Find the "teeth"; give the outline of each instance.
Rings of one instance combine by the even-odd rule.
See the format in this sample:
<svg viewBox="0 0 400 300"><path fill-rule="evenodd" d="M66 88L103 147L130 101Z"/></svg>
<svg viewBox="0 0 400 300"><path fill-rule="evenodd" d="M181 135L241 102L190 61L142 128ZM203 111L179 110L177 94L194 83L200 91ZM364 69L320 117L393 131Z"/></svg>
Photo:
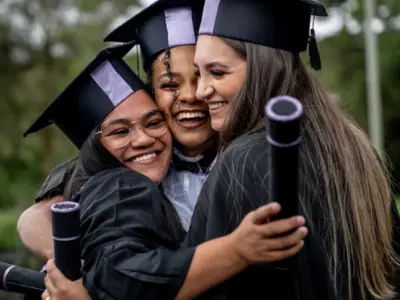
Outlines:
<svg viewBox="0 0 400 300"><path fill-rule="evenodd" d="M209 108L210 110L214 110L222 107L225 105L225 102L217 102L213 103L209 103Z"/></svg>
<svg viewBox="0 0 400 300"><path fill-rule="evenodd" d="M177 115L177 119L181 121L181 120L186 119L203 118L207 117L206 116L206 114L202 112L193 112L187 113L189 112L183 112L185 113L180 113Z"/></svg>
<svg viewBox="0 0 400 300"><path fill-rule="evenodd" d="M138 162L142 161L147 160L156 156L156 153L154 152L152 153L151 153L139 156L134 158L133 160L134 162Z"/></svg>

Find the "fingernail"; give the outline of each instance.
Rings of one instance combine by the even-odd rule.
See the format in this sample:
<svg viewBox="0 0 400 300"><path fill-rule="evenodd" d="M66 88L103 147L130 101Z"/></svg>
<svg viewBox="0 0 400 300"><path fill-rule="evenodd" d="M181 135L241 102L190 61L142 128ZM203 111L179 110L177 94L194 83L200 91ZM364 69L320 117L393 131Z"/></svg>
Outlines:
<svg viewBox="0 0 400 300"><path fill-rule="evenodd" d="M296 220L298 225L300 226L305 224L305 218L301 216L298 216Z"/></svg>
<svg viewBox="0 0 400 300"><path fill-rule="evenodd" d="M308 229L305 227L301 227L299 228L300 232L304 235L302 236L306 236L308 233Z"/></svg>
<svg viewBox="0 0 400 300"><path fill-rule="evenodd" d="M275 211L279 209L280 207L280 205L278 203L274 202L272 203L271 204L272 207L271 208Z"/></svg>

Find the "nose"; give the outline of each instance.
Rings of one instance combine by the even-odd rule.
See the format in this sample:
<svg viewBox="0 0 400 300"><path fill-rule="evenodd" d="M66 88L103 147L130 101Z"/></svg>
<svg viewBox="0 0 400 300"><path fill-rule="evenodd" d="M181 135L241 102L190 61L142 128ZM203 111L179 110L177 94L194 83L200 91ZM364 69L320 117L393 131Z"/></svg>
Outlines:
<svg viewBox="0 0 400 300"><path fill-rule="evenodd" d="M197 88L196 93L196 98L200 100L204 101L212 95L213 91L213 89L211 85L202 77L201 76L198 80Z"/></svg>
<svg viewBox="0 0 400 300"><path fill-rule="evenodd" d="M146 148L152 146L155 142L155 138L150 136L138 128L136 128L131 132L131 136L130 145L134 148Z"/></svg>
<svg viewBox="0 0 400 300"><path fill-rule="evenodd" d="M181 88L178 99L180 103L181 102L191 104L193 104L198 101L199 101L196 96L196 90L197 84L195 83L188 83L181 87Z"/></svg>

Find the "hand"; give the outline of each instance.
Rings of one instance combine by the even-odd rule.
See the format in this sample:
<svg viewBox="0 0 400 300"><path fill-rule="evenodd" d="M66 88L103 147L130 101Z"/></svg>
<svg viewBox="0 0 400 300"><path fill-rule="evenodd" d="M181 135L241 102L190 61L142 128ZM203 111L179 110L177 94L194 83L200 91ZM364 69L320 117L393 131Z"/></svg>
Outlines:
<svg viewBox="0 0 400 300"><path fill-rule="evenodd" d="M305 219L299 216L268 222L266 221L271 217L276 215L280 212L281 206L277 203L270 203L255 210L247 214L237 229L231 233L232 242L238 255L248 264L264 263L268 263L285 259L294 255L300 251L304 244L303 238L308 234L308 228L301 226L305 224ZM285 236L279 236L291 231L295 231Z"/></svg>
<svg viewBox="0 0 400 300"><path fill-rule="evenodd" d="M46 289L40 298L43 300L92 300L82 283L82 279L75 281L71 281L66 278L59 270L55 265L53 258L47 262L47 275L45 278L45 283Z"/></svg>

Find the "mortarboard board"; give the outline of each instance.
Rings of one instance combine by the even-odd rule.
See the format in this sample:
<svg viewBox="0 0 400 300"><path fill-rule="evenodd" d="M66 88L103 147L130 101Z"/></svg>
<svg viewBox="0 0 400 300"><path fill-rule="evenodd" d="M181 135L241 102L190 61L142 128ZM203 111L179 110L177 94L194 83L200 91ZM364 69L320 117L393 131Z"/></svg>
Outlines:
<svg viewBox="0 0 400 300"><path fill-rule="evenodd" d="M144 88L144 84L136 74L129 67L122 58L125 54L131 50L134 44L130 43L107 48L101 51L52 103L43 112L24 133L24 137L30 134L38 131L54 123L61 129L70 140L74 143L76 147L80 148L94 128L117 106L130 95L136 91Z"/></svg>
<svg viewBox="0 0 400 300"><path fill-rule="evenodd" d="M108 34L103 41L110 42L129 42L134 41L140 45L142 55L144 71L148 71L150 65L158 54L166 49L178 46L189 45L195 45L203 8L204 0L159 0L146 8Z"/></svg>
<svg viewBox="0 0 400 300"><path fill-rule="evenodd" d="M312 29L310 38L310 20L312 15L317 16L327 16L327 13L323 5L313 0L206 0L204 6L203 14L199 31L199 35L206 34L238 40L284 50L295 53L299 53L306 50L308 42L313 38L315 43L314 31ZM310 50L310 54L317 55L319 60L318 48L315 52Z"/></svg>

